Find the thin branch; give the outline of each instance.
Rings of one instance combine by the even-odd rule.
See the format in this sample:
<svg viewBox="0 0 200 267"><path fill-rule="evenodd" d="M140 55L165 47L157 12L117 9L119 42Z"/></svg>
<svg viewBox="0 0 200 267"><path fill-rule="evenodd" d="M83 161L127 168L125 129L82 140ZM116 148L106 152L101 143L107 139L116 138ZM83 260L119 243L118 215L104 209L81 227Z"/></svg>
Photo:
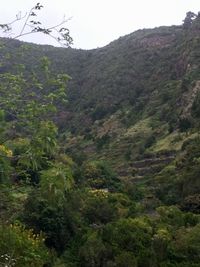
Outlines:
<svg viewBox="0 0 200 267"><path fill-rule="evenodd" d="M62 44L61 41L57 40L59 39L54 36L50 34L48 34L49 36L62 46L64 47L69 45Z"/></svg>
<svg viewBox="0 0 200 267"><path fill-rule="evenodd" d="M54 29L61 26L66 23L73 18L71 17L67 19L62 19L64 20L57 25L50 27L48 27L49 30ZM65 17L64 16L64 18L65 18Z"/></svg>
<svg viewBox="0 0 200 267"><path fill-rule="evenodd" d="M24 16L19 15L21 16L19 17L18 18L16 14L16 16L17 18L11 22L9 23L7 23L7 25L11 25L20 20L23 20L27 15L27 11Z"/></svg>
<svg viewBox="0 0 200 267"><path fill-rule="evenodd" d="M35 8L31 8L31 9L28 14L24 24L21 30L20 35L22 35L25 28L27 25L29 17L30 19L31 14L34 9Z"/></svg>
<svg viewBox="0 0 200 267"><path fill-rule="evenodd" d="M9 23L5 24L0 24L0 25L2 29L6 33L11 32L10 35L11 37L12 33L12 27L9 27L17 21L25 19L25 21L20 32L20 33L13 37L10 38L15 39L17 39L21 37L35 33L42 33L48 35L61 45L63 46L67 46L71 45L73 41L69 34L69 30L66 28L62 28L58 30L58 27L60 27L67 23L71 18L65 19L65 15L62 21L56 25L52 26L46 28L42 26L37 26L42 24L40 23L42 22L33 20L29 22L30 17L35 16L37 17L37 14L33 11L37 11L44 7L39 3L37 3L37 5L31 8L30 11L23 16L21 16L21 12L16 15L16 19ZM50 33L54 30L58 35L59 36L54 36L54 35ZM26 27L29 27L30 31L25 32ZM63 42L67 42L64 45ZM32 23L33 25L30 24Z"/></svg>
<svg viewBox="0 0 200 267"><path fill-rule="evenodd" d="M13 37L12 39L17 39L24 36L36 33L39 33L35 31L30 31L32 32L29 32L21 34L18 35Z"/></svg>

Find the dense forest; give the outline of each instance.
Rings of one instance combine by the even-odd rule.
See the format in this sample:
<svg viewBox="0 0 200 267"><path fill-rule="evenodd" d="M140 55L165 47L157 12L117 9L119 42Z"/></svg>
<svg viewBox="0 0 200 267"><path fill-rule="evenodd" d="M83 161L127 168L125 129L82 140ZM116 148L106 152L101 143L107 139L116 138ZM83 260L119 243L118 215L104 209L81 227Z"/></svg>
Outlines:
<svg viewBox="0 0 200 267"><path fill-rule="evenodd" d="M120 38L105 47L91 50L83 50L31 44L4 38L0 38L0 266L5 267L143 267L200 267L200 86L200 16L189 11L182 25L140 30Z"/></svg>

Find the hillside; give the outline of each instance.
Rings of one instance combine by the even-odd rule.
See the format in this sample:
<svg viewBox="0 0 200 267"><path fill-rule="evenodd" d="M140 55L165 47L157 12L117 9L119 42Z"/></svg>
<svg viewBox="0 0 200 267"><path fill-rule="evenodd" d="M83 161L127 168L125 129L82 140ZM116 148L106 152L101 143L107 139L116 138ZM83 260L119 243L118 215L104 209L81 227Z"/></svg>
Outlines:
<svg viewBox="0 0 200 267"><path fill-rule="evenodd" d="M200 59L199 45L200 41L199 32L199 19L198 16L188 28L183 26L161 27L153 29L141 30L120 38L106 46L102 48L87 51L68 48L66 49L22 43L14 40L7 42L7 46L1 49L2 71L11 70L15 71L17 64L24 63L27 73L31 72L39 63L41 56L47 56L50 60L52 70L57 73L67 73L72 78L68 85L68 105L64 107L58 104L59 108L56 119L62 134L62 141L66 151L76 160L80 158L88 158L108 160L117 172L123 176L132 176L133 173L148 174L149 168L154 169L154 164L137 171L134 161L143 160L147 157L158 159L164 157L163 162L169 163L168 154L172 160L181 148L183 143L191 138L196 137L195 130L198 125L199 113L198 107L200 84L200 75L199 71ZM155 160L155 169L161 170ZM9 60L5 57L9 52Z"/></svg>
<svg viewBox="0 0 200 267"><path fill-rule="evenodd" d="M37 248L27 243L36 255L40 245L42 256L49 263L50 257L55 258L52 266L97 267L122 266L135 267L180 267L199 266L199 251L200 173L200 139L199 135L200 103L200 17L198 14L188 25L185 21L184 25L140 30L120 38L104 47L92 50L80 50L69 48L58 48L25 43L15 40L1 39L2 45L0 49L0 88L1 92L0 101L0 166L1 170L0 181L2 187L0 213L1 217L0 234L4 233L4 220L7 231L13 231L9 225L19 220L26 228L17 224L15 238L18 234L25 241L28 234L31 240L35 240L33 233L37 233ZM0 247L4 252L10 249L0 242ZM45 247L43 246L41 232L45 234ZM38 266L46 266L38 261ZM56 251L49 255L51 249Z"/></svg>

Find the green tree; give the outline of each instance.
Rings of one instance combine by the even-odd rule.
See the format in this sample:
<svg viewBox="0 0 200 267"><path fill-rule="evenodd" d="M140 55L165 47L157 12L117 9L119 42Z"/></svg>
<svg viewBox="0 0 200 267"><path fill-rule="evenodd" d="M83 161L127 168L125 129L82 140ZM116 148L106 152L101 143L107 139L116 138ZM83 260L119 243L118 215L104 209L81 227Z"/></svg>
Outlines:
<svg viewBox="0 0 200 267"><path fill-rule="evenodd" d="M40 179L40 183L39 184L44 196L48 199L53 202L63 201L64 200L66 195L72 187L74 183L73 175L71 170L70 167L66 166L62 163L55 163L52 167L46 170L41 171Z"/></svg>
<svg viewBox="0 0 200 267"><path fill-rule="evenodd" d="M186 228L182 228L177 231L171 247L170 250L170 257L171 257L173 261L180 263L181 264L177 266L198 266L200 261L200 226L198 223L195 227L184 229Z"/></svg>
<svg viewBox="0 0 200 267"><path fill-rule="evenodd" d="M146 266L153 266L150 264L153 260L153 256L151 243L152 235L152 228L148 221L144 221L146 220L142 218L131 219L133 218L128 218L126 219L121 219L116 222L108 224L104 227L103 231L102 238L106 245L108 249L112 251L110 255L118 262L119 266L124 266L125 262L124 261L124 256L127 252L128 256L129 254L128 258L130 265L132 261L133 266L137 266L137 265L141 260L149 262ZM138 265L140 266L144 266L146 265Z"/></svg>
<svg viewBox="0 0 200 267"><path fill-rule="evenodd" d="M186 16L184 20L183 21L183 25L184 29L189 29L193 21L197 16L194 12L189 11L189 12L186 13Z"/></svg>
<svg viewBox="0 0 200 267"><path fill-rule="evenodd" d="M70 78L66 75L56 75L51 73L48 60L45 57L42 61L42 69L40 75L38 76L34 73L30 76L26 76L26 73L17 74L5 73L0 75L0 89L1 93L0 100L0 105L1 109L5 115L5 119L4 128L1 132L0 141L2 143L8 144L11 149L15 147L15 139L18 143L19 138L26 140L27 145L22 154L18 154L19 151L15 150L15 154L10 156L10 160L15 164L15 176L31 178L32 182L38 182L38 176L37 172L43 168L48 166L48 161L54 158L57 151L57 128L51 118L56 113L58 104L64 105L67 101L66 86L67 80ZM0 158L5 158L5 154Z"/></svg>
<svg viewBox="0 0 200 267"><path fill-rule="evenodd" d="M106 162L102 161L87 161L89 162L85 162L82 166L81 173L82 171L82 178L85 182L85 185L87 185L93 188L100 189L106 188L107 189L114 190L118 189L119 185L119 181L116 174L114 172L110 166Z"/></svg>
<svg viewBox="0 0 200 267"><path fill-rule="evenodd" d="M86 198L84 202L83 211L83 215L85 220L90 224L99 224L99 225L108 223L108 222L112 221L116 218L117 212L116 206L110 201L109 197L109 193L99 190L94 190L90 192L84 197Z"/></svg>
<svg viewBox="0 0 200 267"><path fill-rule="evenodd" d="M113 266L120 267L135 267L139 266L137 264L137 260L133 253L125 251L122 252L118 255L115 257L115 263L117 263Z"/></svg>
<svg viewBox="0 0 200 267"><path fill-rule="evenodd" d="M92 232L87 234L86 240L84 244L85 245L80 248L80 256L81 266L96 267L106 266L105 265L106 257L106 248L97 232Z"/></svg>
<svg viewBox="0 0 200 267"><path fill-rule="evenodd" d="M63 252L66 247L74 236L75 229L74 222L71 210L68 207L66 198L61 204L60 200L57 204L48 198L46 198L40 190L34 190L28 197L24 207L23 213L21 215L21 219L25 224L29 228L33 229L35 233L40 233L41 231L45 234L46 238L45 243L49 248L54 248L59 254Z"/></svg>

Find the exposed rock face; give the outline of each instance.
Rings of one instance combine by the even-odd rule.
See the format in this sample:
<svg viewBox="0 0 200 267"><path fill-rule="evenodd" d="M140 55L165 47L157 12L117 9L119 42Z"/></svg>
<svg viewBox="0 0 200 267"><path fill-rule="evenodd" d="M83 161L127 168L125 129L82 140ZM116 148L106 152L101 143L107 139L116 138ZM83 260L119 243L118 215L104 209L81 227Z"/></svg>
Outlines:
<svg viewBox="0 0 200 267"><path fill-rule="evenodd" d="M167 47L171 45L175 39L175 35L171 34L173 35L159 36L152 36L146 37L140 40L140 44L147 48L162 48Z"/></svg>
<svg viewBox="0 0 200 267"><path fill-rule="evenodd" d="M181 116L183 117L187 117L191 115L191 109L194 101L197 95L200 91L200 80L196 81L196 82L195 86L190 89L189 91L184 94L183 93L182 99L182 101L181 106L182 104L183 108Z"/></svg>

